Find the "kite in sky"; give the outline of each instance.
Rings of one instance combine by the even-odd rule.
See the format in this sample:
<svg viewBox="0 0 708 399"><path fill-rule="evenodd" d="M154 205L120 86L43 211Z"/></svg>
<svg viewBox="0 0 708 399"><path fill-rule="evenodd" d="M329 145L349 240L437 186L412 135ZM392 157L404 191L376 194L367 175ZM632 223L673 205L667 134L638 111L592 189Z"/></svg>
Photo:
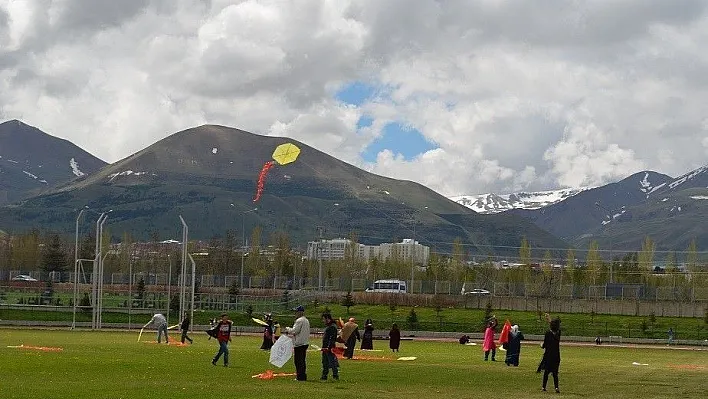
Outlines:
<svg viewBox="0 0 708 399"><path fill-rule="evenodd" d="M291 143L278 145L272 155L273 160L265 162L259 174L257 185L257 190L253 202L257 202L260 198L264 189L265 179L269 171L276 163L279 165L285 165L295 161L300 153L300 149L295 145Z"/></svg>

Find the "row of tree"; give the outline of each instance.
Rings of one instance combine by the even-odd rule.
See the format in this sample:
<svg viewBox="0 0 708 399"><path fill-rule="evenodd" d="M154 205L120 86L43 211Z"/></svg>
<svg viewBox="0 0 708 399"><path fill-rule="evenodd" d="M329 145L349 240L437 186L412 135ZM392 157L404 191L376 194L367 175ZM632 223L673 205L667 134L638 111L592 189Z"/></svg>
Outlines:
<svg viewBox="0 0 708 399"><path fill-rule="evenodd" d="M576 250L568 249L565 261L560 261L557 254L546 249L541 260L531 257L534 250L525 237L521 242L518 259L521 266L507 270L497 270L491 256L471 267L470 256L460 238L454 241L451 252L443 254L432 251L427 264L420 268L396 250L385 260L359 258L357 244L346 248L344 259L321 262L326 278L363 278L370 280L385 278L406 278L413 273L416 280L461 282L474 281L479 285L488 286L485 282L520 282L536 284L562 283L580 285L601 285L608 282L662 284L654 265L656 260L655 243L647 236L639 252L619 254L605 261L596 242L591 243L583 261L576 260ZM261 227L255 227L249 236L248 245L245 249L233 230L227 230L222 237L214 237L204 246L190 241L188 251L194 255L200 274L227 275L239 275L242 263L245 275L276 279L317 277L319 270L318 261L305 259L299 252L293 250L288 233L280 231L271 234L267 242L263 242ZM32 230L24 234L0 236L0 270L43 270L49 272L67 272L73 263L75 244L54 233L42 233L38 230ZM110 248L110 232L104 237L105 273L127 273L130 268L135 272L166 273L181 263L181 249L179 245L159 244L159 235L153 234L151 243L135 243L129 234L124 234L118 248ZM96 238L90 234L80 238L78 255L83 259L94 259ZM702 270L694 241L685 252L685 264L691 273ZM666 256L664 273L680 275L676 254L669 252ZM356 234L352 234L349 239L354 243L358 242ZM560 263L566 264L561 269L554 267Z"/></svg>

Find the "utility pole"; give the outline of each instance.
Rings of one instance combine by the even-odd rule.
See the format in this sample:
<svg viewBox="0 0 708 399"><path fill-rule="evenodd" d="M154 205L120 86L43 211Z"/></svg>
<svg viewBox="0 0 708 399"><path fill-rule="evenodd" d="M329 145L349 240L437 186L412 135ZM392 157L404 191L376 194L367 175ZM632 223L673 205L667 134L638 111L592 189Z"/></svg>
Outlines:
<svg viewBox="0 0 708 399"><path fill-rule="evenodd" d="M319 269L318 278L318 287L319 291L323 291L323 275L322 254L323 236L323 232L324 228L321 226L317 226L316 228L319 232L319 241L317 245L317 256Z"/></svg>
<svg viewBox="0 0 708 399"><path fill-rule="evenodd" d="M610 258L609 269L610 275L609 282L613 284L613 241L610 237L610 250L609 254ZM608 213L605 215L608 220L608 225L612 220L612 215L611 217L612 212L603 206L601 205L600 201L596 201L595 204L598 207L606 211Z"/></svg>

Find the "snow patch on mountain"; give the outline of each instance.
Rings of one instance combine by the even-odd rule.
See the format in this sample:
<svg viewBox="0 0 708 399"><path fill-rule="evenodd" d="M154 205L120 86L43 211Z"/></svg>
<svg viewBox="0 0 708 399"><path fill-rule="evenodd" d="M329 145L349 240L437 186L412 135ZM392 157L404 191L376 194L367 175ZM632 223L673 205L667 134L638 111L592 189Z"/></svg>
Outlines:
<svg viewBox="0 0 708 399"><path fill-rule="evenodd" d="M696 200L708 200L708 196L692 196L689 198Z"/></svg>
<svg viewBox="0 0 708 399"><path fill-rule="evenodd" d="M135 176L139 176L147 174L147 172L135 172L131 170L126 170L126 171L115 173L109 175L109 182L113 181L116 177L121 176L128 176L132 175Z"/></svg>
<svg viewBox="0 0 708 399"><path fill-rule="evenodd" d="M80 177L85 175L85 173L80 170L77 161L72 157L69 162L73 173L75 176Z"/></svg>
<svg viewBox="0 0 708 399"><path fill-rule="evenodd" d="M36 180L37 179L39 178L35 175L29 172L23 170L23 174L24 173L28 176Z"/></svg>
<svg viewBox="0 0 708 399"><path fill-rule="evenodd" d="M492 193L477 195L466 195L449 197L450 199L463 205L479 213L486 214L498 213L512 209L526 209L530 210L542 208L564 200L593 187L583 187L581 188L568 188L564 189L534 192L523 192L508 194L496 194Z"/></svg>
<svg viewBox="0 0 708 399"><path fill-rule="evenodd" d="M669 184L669 189L673 189L682 184L692 179L698 175L708 170L708 167L704 166L688 173L678 178Z"/></svg>

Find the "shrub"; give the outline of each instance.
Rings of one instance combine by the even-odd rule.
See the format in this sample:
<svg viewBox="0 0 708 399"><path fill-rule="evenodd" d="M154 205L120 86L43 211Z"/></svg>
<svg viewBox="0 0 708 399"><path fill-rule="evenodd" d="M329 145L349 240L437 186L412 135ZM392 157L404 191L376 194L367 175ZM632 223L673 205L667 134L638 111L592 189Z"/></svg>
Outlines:
<svg viewBox="0 0 708 399"><path fill-rule="evenodd" d="M417 327L418 323L418 318L417 313L416 313L414 308L411 308L411 310L408 315L407 320L408 324L411 329Z"/></svg>

